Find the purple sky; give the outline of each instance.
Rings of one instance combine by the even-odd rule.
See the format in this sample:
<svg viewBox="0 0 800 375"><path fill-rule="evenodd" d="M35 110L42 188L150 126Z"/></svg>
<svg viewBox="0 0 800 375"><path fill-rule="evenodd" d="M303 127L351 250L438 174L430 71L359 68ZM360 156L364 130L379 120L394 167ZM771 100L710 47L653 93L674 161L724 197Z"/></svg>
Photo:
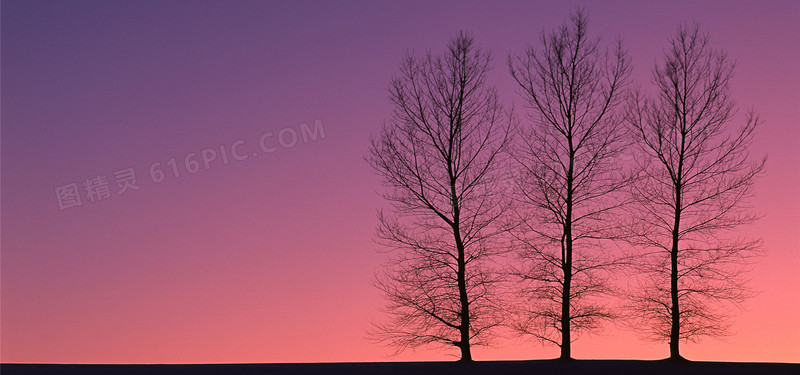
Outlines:
<svg viewBox="0 0 800 375"><path fill-rule="evenodd" d="M633 58L634 78L649 86L649 70L680 22L697 21L710 33L713 47L726 50L738 63L731 90L742 112L754 107L765 121L753 144L752 155L769 154L767 173L758 183L754 207L766 216L745 233L764 237L768 253L751 274L755 286L763 291L737 318L736 334L725 341L708 340L686 347L689 359L715 360L800 361L799 293L800 283L800 150L800 1L772 1L447 2L85 1L2 1L2 242L1 361L6 362L291 362L384 360L393 350L370 343L364 336L371 320L380 320L382 300L368 281L384 260L371 239L376 223L375 210L384 204L376 193L381 181L363 160L370 138L392 114L386 88L406 52L440 51L458 30L472 31L479 44L493 51L495 70L489 75L505 105L523 109L505 65L508 53L521 51L543 31L558 26L577 4L586 7L591 29L607 42L620 35ZM665 358L667 345L643 343L632 334L609 327L605 335L577 341L573 354L579 358ZM498 348L477 351L476 359L554 357L554 349L509 340ZM110 186L109 198L91 201L84 188L84 180L105 176ZM60 209L55 189L75 183L80 190L82 205ZM238 140L245 160L222 160L221 152L204 167L200 152L205 149L229 151ZM139 189L118 193L115 172L134 169ZM421 350L394 359L447 359L446 353ZM201 167L196 173L187 173L186 157L194 152ZM317 119L325 131L303 142L303 129L313 129ZM152 166L166 176L157 184L149 174ZM258 146L263 134L273 133L266 139L269 154ZM174 157L177 178L168 163Z"/></svg>

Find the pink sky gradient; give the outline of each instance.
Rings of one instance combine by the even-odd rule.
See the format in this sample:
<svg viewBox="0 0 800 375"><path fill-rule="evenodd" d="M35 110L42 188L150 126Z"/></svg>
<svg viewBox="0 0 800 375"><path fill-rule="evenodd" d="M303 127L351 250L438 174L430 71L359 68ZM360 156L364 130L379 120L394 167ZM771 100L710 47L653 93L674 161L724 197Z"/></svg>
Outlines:
<svg viewBox="0 0 800 375"><path fill-rule="evenodd" d="M731 90L742 112L754 107L764 120L752 148L752 156L769 155L766 175L758 181L754 208L765 217L742 232L764 238L768 255L753 267L752 285L761 291L736 318L733 336L686 345L684 355L693 360L800 362L800 143L800 1L652 1L435 3L218 1L2 1L2 197L0 361L5 362L106 363L313 362L453 359L445 352L422 349L389 358L393 350L366 340L370 322L381 319L382 300L369 281L384 259L372 241L376 209L385 204L376 193L381 181L363 160L370 138L392 114L386 88L406 51L441 51L457 30L471 31L481 45L493 50L495 68L490 77L505 104L523 108L505 64L509 52L517 52L560 23L577 4L586 7L591 30L608 42L620 34L633 59L635 79L649 86L649 71L680 22L697 21L711 34L713 47L726 50L738 63ZM666 358L668 345L643 342L632 333L609 326L601 335L579 339L572 348L575 358ZM91 202L82 191L82 205L60 210L54 189L100 175L110 180L110 198ZM476 360L554 358L557 349L508 338L497 347L474 351ZM187 173L182 158L205 149L229 148L239 139L249 159L225 164L218 158L194 174ZM118 194L113 172L133 167L139 188ZM302 141L302 123L312 128L316 119L324 125L324 137ZM259 152L258 138L269 131L275 153ZM280 131L298 134L298 144L281 146L276 137ZM156 161L167 174L161 183L153 182L148 171ZM178 161L179 178L165 164L173 157Z"/></svg>

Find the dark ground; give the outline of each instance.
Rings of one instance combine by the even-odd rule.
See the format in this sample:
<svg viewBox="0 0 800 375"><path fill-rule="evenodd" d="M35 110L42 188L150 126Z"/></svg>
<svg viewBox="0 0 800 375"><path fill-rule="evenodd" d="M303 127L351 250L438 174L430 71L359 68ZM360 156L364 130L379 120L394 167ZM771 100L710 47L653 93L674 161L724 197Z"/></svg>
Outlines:
<svg viewBox="0 0 800 375"><path fill-rule="evenodd" d="M493 375L510 374L560 375L567 374L636 374L651 375L668 374L672 375L755 374L800 374L800 364L770 363L692 362L677 363L664 361L604 360L582 360L567 362L548 360L536 360L532 361L491 361L466 364L447 362L407 362L275 364L139 365L27 364L0 364L1 375L28 374L79 374L83 375L104 374L282 374L299 375L314 374L383 375L417 374L456 375L489 374Z"/></svg>

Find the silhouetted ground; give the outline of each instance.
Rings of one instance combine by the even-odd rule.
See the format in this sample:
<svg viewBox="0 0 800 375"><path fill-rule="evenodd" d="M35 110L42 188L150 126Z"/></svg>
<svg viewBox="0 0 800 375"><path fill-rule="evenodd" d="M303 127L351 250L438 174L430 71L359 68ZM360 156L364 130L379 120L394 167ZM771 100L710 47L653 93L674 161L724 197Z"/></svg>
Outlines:
<svg viewBox="0 0 800 375"><path fill-rule="evenodd" d="M541 374L545 375L580 374L637 374L652 375L667 374L671 375L754 374L800 374L800 364L774 363L687 362L679 363L663 361L601 360L582 360L567 362L548 360L537 360L533 361L491 361L466 364L447 362L392 362L370 363L321 363L299 364L230 364L184 365L89 365L49 364L1 364L0 370L1 375L28 374L79 374L83 375L104 374L279 374L302 375L308 374L389 375L413 374L460 375L485 374L497 375L506 374Z"/></svg>

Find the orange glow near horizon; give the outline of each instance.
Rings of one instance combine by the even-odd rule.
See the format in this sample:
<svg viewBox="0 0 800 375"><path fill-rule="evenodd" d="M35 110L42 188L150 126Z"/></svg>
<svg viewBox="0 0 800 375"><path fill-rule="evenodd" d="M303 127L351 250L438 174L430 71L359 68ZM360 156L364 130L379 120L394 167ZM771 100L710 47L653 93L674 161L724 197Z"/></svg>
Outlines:
<svg viewBox="0 0 800 375"><path fill-rule="evenodd" d="M493 51L494 69L489 76L505 106L524 110L506 66L507 54L536 42L540 32L558 26L578 3L525 2L496 4L406 3L220 2L2 1L2 237L0 301L0 360L4 363L199 363L340 362L453 360L456 353L422 348L391 357L392 350L367 339L371 322L381 320L384 301L369 281L385 260L373 240L377 208L387 205L376 193L382 183L363 159L371 138L392 115L386 88L406 51L440 51L458 30L472 31L478 43ZM764 239L767 253L748 275L760 293L735 314L732 336L685 344L684 355L691 360L778 362L800 362L800 108L800 3L792 1L610 2L584 4L591 32L607 43L619 34L633 58L634 79L648 87L650 69L679 23L696 20L710 34L712 47L725 50L737 64L731 92L742 114L751 107L765 120L752 145L751 157L768 154L767 173L758 180L752 206L765 217L741 233ZM668 344L642 341L634 333L610 325L597 335L581 337L574 345L573 356L580 359L656 359L668 357ZM507 336L494 347L474 349L475 360L556 358L557 349ZM56 193L74 183L80 194L80 204ZM120 192L125 170L135 170L136 187ZM87 195L85 182L103 187L103 176L110 191Z"/></svg>

